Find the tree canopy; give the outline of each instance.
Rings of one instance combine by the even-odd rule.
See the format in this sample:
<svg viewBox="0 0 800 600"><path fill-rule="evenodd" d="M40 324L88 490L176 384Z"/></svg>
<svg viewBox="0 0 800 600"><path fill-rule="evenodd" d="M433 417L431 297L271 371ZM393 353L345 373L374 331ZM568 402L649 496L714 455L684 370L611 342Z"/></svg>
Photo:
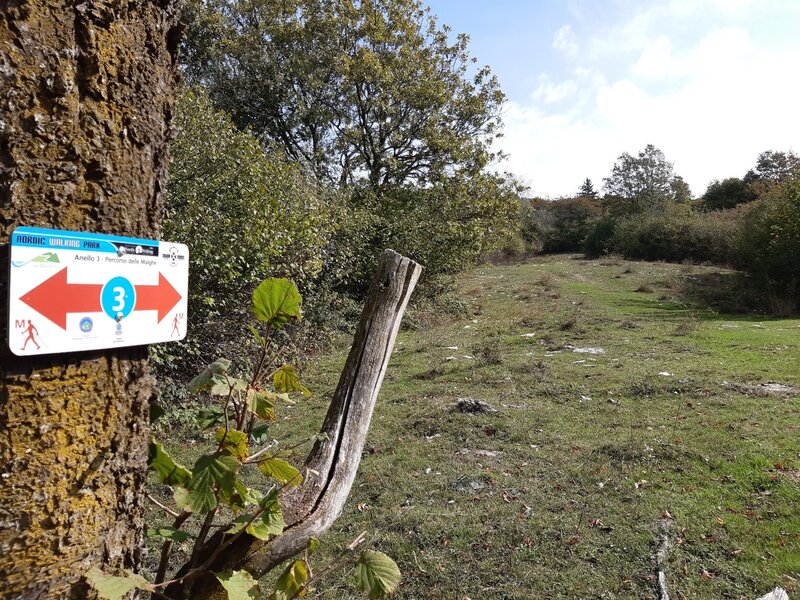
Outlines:
<svg viewBox="0 0 800 600"><path fill-rule="evenodd" d="M753 183L757 181L763 181L773 183L781 183L791 178L800 175L800 156L791 151L786 152L780 151L768 150L759 154L755 167L747 172L743 179L745 183Z"/></svg>
<svg viewBox="0 0 800 600"><path fill-rule="evenodd" d="M184 72L190 81L204 84L215 104L229 114L240 128L250 127L260 139L279 143L290 157L306 163L320 178L347 183L365 179L375 192L399 184L426 184L439 176L461 172L477 173L493 158L489 147L500 126L499 114L504 95L489 68L477 68L468 51L468 37L460 34L454 38L418 0L190 0L186 11L187 31Z"/></svg>
<svg viewBox="0 0 800 600"><path fill-rule="evenodd" d="M733 177L721 181L715 180L710 183L705 193L702 197L702 207L708 210L720 210L733 208L738 205L754 201L758 197L751 187L741 179Z"/></svg>
<svg viewBox="0 0 800 600"><path fill-rule="evenodd" d="M626 152L619 156L612 169L611 176L604 179L604 188L607 194L620 199L620 208L627 213L639 213L647 211L658 212L664 209L668 202L676 200L676 191L687 192L682 179L676 185L673 164L667 161L662 151L649 143L636 157Z"/></svg>

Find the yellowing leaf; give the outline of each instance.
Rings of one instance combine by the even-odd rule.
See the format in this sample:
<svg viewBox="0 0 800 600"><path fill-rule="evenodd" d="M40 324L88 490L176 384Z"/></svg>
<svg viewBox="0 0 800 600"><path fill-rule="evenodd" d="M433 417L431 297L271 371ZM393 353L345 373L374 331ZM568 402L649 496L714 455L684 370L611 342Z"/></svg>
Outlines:
<svg viewBox="0 0 800 600"><path fill-rule="evenodd" d="M276 582L275 589L273 593L268 600L288 600L295 597L297 593L308 580L308 569L306 563L302 560L296 560L286 568ZM305 595L301 592L300 596Z"/></svg>
<svg viewBox="0 0 800 600"><path fill-rule="evenodd" d="M272 457L258 463L259 468L263 474L274 479L282 485L287 485L293 488L302 482L302 477L297 469L284 460Z"/></svg>
<svg viewBox="0 0 800 600"><path fill-rule="evenodd" d="M220 445L220 449L227 452L236 457L243 462L249 456L249 452L247 444L247 433L232 429L219 428L216 432L216 442Z"/></svg>
<svg viewBox="0 0 800 600"><path fill-rule="evenodd" d="M249 389L247 399L248 409L262 419L270 421L275 419L274 403L275 395L268 392Z"/></svg>
<svg viewBox="0 0 800 600"><path fill-rule="evenodd" d="M303 395L307 397L311 395L310 390L300 383L296 368L290 364L286 364L276 371L273 377L273 383L276 391L287 393L294 391L300 391Z"/></svg>
<svg viewBox="0 0 800 600"><path fill-rule="evenodd" d="M215 575L227 593L229 600L253 600L257 598L258 584L251 574L245 570L235 571L228 570L223 572L215 573Z"/></svg>
<svg viewBox="0 0 800 600"><path fill-rule="evenodd" d="M86 578L102 599L109 600L121 600L127 593L136 588L148 591L152 591L152 587L150 583L142 577L136 574L130 573L125 577L109 576L94 566L86 574Z"/></svg>
<svg viewBox="0 0 800 600"><path fill-rule="evenodd" d="M393 593L399 584L401 576L398 566L390 557L380 552L367 550L362 553L356 566L355 579L356 586L371 599L383 598Z"/></svg>

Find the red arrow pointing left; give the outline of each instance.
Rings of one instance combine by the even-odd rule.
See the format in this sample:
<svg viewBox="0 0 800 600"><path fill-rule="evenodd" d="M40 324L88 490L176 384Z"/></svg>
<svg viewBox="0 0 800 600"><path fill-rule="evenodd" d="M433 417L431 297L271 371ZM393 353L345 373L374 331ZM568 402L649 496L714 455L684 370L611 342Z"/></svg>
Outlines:
<svg viewBox="0 0 800 600"><path fill-rule="evenodd" d="M68 284L67 279L67 267L60 271L23 295L20 300L66 331L66 313L85 312L98 312L102 310L100 297L103 285L93 284Z"/></svg>

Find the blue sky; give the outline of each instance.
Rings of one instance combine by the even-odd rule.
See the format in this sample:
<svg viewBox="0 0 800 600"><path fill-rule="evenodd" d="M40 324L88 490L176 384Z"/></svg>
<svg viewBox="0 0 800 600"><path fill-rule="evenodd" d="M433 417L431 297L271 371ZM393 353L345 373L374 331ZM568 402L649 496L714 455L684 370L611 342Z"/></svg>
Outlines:
<svg viewBox="0 0 800 600"><path fill-rule="evenodd" d="M711 180L742 175L755 164L758 153L767 149L800 151L800 0L491 0L423 0L442 23L471 36L470 53L496 73L509 100L504 109L505 134L497 146L511 156L499 167L516 175L536 195L550 197L573 195L587 176L599 189L621 152L636 153L650 143L660 148L699 197Z"/></svg>

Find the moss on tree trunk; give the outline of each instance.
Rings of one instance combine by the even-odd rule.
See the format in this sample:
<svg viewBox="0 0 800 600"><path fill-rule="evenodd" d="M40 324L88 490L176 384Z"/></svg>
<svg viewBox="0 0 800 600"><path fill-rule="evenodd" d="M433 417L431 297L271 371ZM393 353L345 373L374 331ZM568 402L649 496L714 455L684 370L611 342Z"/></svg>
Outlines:
<svg viewBox="0 0 800 600"><path fill-rule="evenodd" d="M174 1L78 0L5 0L0 3L0 297L6 305L8 239L14 228L22 225L101 232L150 238L157 237L175 80L175 55L178 36ZM33 358L16 358L6 349L7 315L2 313L0 359L0 597L42 598L85 598L91 595L81 575L94 565L111 572L138 567L143 517L141 498L146 463L147 417L152 390L145 348Z"/></svg>

